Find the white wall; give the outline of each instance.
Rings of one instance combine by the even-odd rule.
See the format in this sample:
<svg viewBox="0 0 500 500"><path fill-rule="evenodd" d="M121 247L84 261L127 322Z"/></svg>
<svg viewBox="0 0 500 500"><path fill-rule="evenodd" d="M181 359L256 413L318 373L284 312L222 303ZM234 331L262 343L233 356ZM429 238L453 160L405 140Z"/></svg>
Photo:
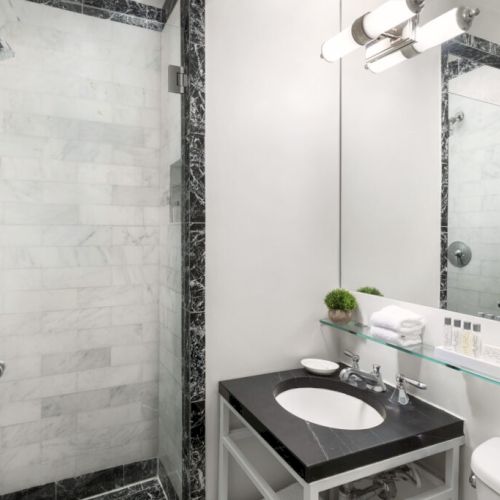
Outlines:
<svg viewBox="0 0 500 500"><path fill-rule="evenodd" d="M317 320L323 312L322 300L325 293L338 284L338 174L339 94L338 65L325 64L319 57L321 43L338 30L339 4L330 0L311 2L281 0L208 0L207 5L207 383L207 500L216 500L217 438L217 384L219 380L293 367L304 354L324 355L330 336L321 337ZM246 489L241 486L231 499L250 498Z"/></svg>
<svg viewBox="0 0 500 500"><path fill-rule="evenodd" d="M8 368L0 383L0 494L157 455L157 389L159 141L159 33L28 2L15 1L21 21L9 24L1 31L16 52L16 58L0 62L0 354Z"/></svg>

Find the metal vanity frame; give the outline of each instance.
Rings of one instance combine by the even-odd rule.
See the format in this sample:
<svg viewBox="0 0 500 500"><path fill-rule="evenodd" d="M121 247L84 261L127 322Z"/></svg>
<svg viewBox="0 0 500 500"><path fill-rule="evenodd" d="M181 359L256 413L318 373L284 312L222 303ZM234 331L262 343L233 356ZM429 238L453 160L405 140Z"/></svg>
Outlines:
<svg viewBox="0 0 500 500"><path fill-rule="evenodd" d="M238 445L239 440L251 437L255 437L269 452L290 474L303 490L303 500L319 500L319 494L334 488L378 473L396 467L417 461L441 453L445 452L445 480L440 486L405 500L458 500L459 482L459 450L466 440L463 436L446 441L351 470L308 483L295 472L284 460L223 397L219 394L220 408L219 456L218 487L218 500L229 500L228 492L229 472L229 457L231 456L262 495L265 500L280 500L278 494L255 468ZM230 417L232 413L244 427L230 431Z"/></svg>

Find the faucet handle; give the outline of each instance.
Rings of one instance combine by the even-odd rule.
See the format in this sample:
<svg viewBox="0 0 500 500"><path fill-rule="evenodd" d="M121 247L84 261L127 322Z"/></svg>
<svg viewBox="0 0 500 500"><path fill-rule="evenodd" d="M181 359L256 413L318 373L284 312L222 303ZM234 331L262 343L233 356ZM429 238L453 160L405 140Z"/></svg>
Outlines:
<svg viewBox="0 0 500 500"><path fill-rule="evenodd" d="M408 384L413 386L419 389L423 390L427 389L427 385L417 380L413 379L407 377L402 374L398 374L396 378L396 388L392 396L391 395L391 400L396 400L396 402L402 405L407 405L410 400L409 396L407 393L407 388Z"/></svg>
<svg viewBox="0 0 500 500"><path fill-rule="evenodd" d="M360 359L359 355L352 352L348 350L345 350L343 354L351 359L352 359L352 368L355 369L359 369L359 363Z"/></svg>
<svg viewBox="0 0 500 500"><path fill-rule="evenodd" d="M396 380L398 388L406 383L411 385L417 388L422 390L426 390L427 389L427 385L417 380L409 378L401 374L398 374Z"/></svg>

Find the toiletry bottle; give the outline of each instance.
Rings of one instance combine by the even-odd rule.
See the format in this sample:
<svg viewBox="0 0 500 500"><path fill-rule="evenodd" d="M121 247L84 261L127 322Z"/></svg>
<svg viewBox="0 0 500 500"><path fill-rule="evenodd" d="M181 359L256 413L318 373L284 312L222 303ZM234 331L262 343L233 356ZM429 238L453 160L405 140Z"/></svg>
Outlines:
<svg viewBox="0 0 500 500"><path fill-rule="evenodd" d="M463 325L463 330L461 342L461 352L468 356L472 355L472 337L471 322L465 321Z"/></svg>
<svg viewBox="0 0 500 500"><path fill-rule="evenodd" d="M445 317L444 320L443 335L444 347L450 349L451 349L452 345L452 321L450 317Z"/></svg>
<svg viewBox="0 0 500 500"><path fill-rule="evenodd" d="M472 348L474 357L479 358L482 356L482 346L481 325L479 324L474 324L473 326L472 343Z"/></svg>
<svg viewBox="0 0 500 500"><path fill-rule="evenodd" d="M462 325L461 320L456 319L453 321L452 336L452 350L458 352L460 352L461 345L462 329Z"/></svg>

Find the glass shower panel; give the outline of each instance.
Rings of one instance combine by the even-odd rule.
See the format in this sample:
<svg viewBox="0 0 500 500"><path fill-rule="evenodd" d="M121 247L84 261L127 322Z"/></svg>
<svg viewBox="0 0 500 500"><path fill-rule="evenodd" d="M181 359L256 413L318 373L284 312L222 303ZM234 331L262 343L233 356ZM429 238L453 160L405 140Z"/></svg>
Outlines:
<svg viewBox="0 0 500 500"><path fill-rule="evenodd" d="M471 262L462 267L448 265L448 309L475 315L482 312L497 316L500 311L500 256L499 252L500 234L500 98L498 94L499 69L484 66L452 81L449 99L450 132L449 147L449 243L462 242L472 250Z"/></svg>
<svg viewBox="0 0 500 500"><path fill-rule="evenodd" d="M182 326L182 256L181 252L182 234L182 202L181 198L182 176L181 143L181 94L174 91L172 81L169 89L169 74L177 72L171 66L181 66L180 2L178 2L168 18L162 36L162 126L160 180L162 193L160 227L161 250L160 255L160 336L159 395L160 476L169 498L182 498Z"/></svg>

